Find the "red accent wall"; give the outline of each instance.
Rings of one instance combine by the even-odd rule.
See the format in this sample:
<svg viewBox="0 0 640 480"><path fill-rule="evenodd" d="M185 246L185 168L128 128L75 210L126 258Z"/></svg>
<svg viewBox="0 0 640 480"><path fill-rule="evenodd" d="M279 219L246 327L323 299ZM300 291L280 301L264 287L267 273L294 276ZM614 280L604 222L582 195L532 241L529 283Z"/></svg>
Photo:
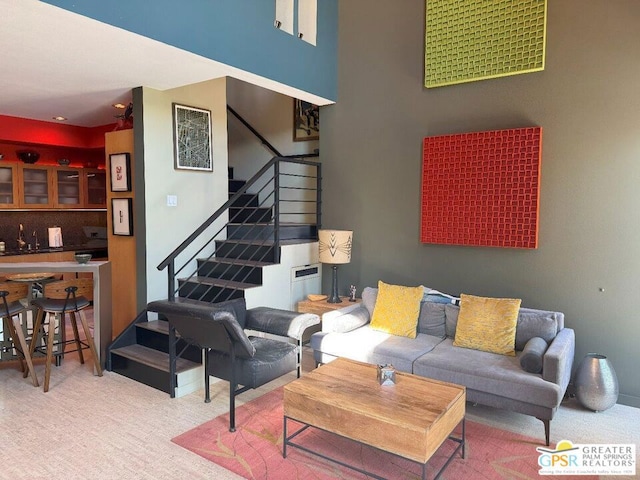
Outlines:
<svg viewBox="0 0 640 480"><path fill-rule="evenodd" d="M104 166L105 162L104 154L105 138L105 133L116 129L116 124L112 124L89 128L9 116L0 115L0 152L3 156L3 161L19 161L16 152L20 150L29 149L37 151L40 155L37 165L57 165L58 160L63 158L70 159L70 166L81 167L93 167Z"/></svg>
<svg viewBox="0 0 640 480"><path fill-rule="evenodd" d="M542 127L525 128L429 137L423 140L422 201L421 210L421 242L437 244L525 248L538 248L538 225Z"/></svg>
<svg viewBox="0 0 640 480"><path fill-rule="evenodd" d="M105 148L104 132L115 130L115 124L93 127L83 127L16 117L0 115L0 142L4 142L25 144L58 146L80 148Z"/></svg>

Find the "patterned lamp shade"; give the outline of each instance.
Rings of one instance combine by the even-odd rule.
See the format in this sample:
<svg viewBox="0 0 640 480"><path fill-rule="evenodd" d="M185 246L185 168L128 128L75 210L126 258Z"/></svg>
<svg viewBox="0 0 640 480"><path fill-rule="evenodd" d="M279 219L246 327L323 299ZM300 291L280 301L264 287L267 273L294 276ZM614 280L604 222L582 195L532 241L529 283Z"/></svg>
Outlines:
<svg viewBox="0 0 640 480"><path fill-rule="evenodd" d="M352 240L353 232L342 230L319 230L319 262L329 264L345 264L350 262L351 258Z"/></svg>

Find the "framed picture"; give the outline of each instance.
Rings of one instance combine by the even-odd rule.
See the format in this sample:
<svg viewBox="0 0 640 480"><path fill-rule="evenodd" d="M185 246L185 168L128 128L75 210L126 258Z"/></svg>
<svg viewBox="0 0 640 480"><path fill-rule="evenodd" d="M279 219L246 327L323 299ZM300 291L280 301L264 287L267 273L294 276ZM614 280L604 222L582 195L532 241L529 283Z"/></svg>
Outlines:
<svg viewBox="0 0 640 480"><path fill-rule="evenodd" d="M173 103L173 117L175 169L179 169L209 171L213 171L212 153L211 114L209 110L186 106Z"/></svg>
<svg viewBox="0 0 640 480"><path fill-rule="evenodd" d="M118 198L116 199L112 199L112 214L113 234L123 236L133 236L133 223L132 200L131 198Z"/></svg>
<svg viewBox="0 0 640 480"><path fill-rule="evenodd" d="M293 122L294 126L293 135L293 141L304 141L319 140L319 107L304 100L294 99L293 110Z"/></svg>
<svg viewBox="0 0 640 480"><path fill-rule="evenodd" d="M128 153L109 154L110 165L111 192L131 192L131 181L130 154Z"/></svg>

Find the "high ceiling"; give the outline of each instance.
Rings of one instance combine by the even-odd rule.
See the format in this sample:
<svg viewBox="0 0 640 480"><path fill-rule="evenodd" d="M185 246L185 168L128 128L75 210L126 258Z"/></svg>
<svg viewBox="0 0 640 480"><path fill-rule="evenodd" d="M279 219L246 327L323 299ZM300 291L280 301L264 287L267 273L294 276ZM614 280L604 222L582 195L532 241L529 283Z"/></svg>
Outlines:
<svg viewBox="0 0 640 480"><path fill-rule="evenodd" d="M131 99L131 89L142 85L159 90L165 90L225 76L232 76L276 91L320 104L326 103L312 95L150 39L67 11L36 0L0 0L0 115L6 115L48 121L57 116L65 116L67 124L91 127L115 122L115 116L123 112L112 107L114 103L128 103Z"/></svg>

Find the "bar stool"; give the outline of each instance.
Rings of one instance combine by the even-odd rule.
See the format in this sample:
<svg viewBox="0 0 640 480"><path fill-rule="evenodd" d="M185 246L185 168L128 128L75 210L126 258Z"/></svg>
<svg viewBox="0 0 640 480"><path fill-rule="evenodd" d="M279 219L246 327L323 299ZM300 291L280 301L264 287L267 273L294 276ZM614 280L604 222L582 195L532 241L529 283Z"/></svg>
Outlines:
<svg viewBox="0 0 640 480"><path fill-rule="evenodd" d="M48 392L51 370L51 365L54 356L54 348L59 348L55 355L61 357L65 354L66 343L75 342L76 348L81 364L84 364L83 348L89 348L93 357L94 364L99 377L103 375L94 341L89 329L84 310L90 303L87 297L93 293L93 280L88 278L75 279L59 281L45 284L43 291L43 297L32 301L33 305L39 307L29 351L32 355L36 348L46 354L45 376L44 383L44 391ZM74 340L67 341L64 334L66 313L68 313L70 317L74 335ZM76 318L76 312L79 316L86 338L86 343L80 340ZM54 344L55 320L59 316L59 326L62 340ZM37 340L41 329L46 340L46 347L36 347ZM43 326L46 313L48 316L48 327L45 336Z"/></svg>
<svg viewBox="0 0 640 480"><path fill-rule="evenodd" d="M29 286L25 284L8 283L0 283L0 320L6 325L11 343L12 348L15 349L20 365L21 372L26 376L30 375L34 386L39 386L29 349L19 319L19 315L28 310L19 300L27 298ZM16 346L16 339L19 341Z"/></svg>

